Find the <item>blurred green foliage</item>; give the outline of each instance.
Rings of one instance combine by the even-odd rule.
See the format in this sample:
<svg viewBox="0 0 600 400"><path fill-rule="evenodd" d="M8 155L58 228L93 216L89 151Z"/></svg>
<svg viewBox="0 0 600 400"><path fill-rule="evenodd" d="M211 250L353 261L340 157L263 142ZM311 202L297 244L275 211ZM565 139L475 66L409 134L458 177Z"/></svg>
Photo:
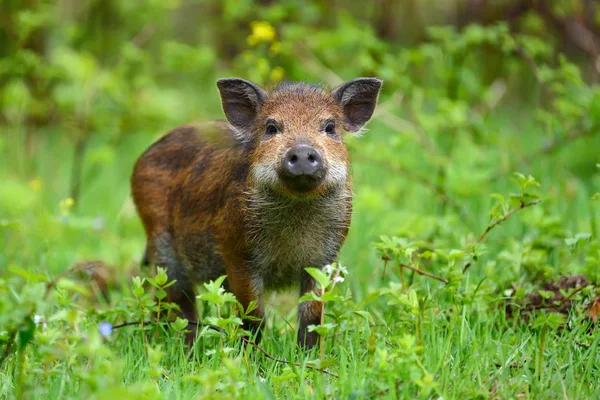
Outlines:
<svg viewBox="0 0 600 400"><path fill-rule="evenodd" d="M600 380L599 335L588 328L585 310L596 294L600 280L599 197L600 96L595 38L599 36L600 6L589 1L396 1L358 2L240 0L99 1L3 0L0 7L0 361L0 397L59 398L124 396L146 398L234 397L327 398L403 397L484 398L594 398ZM129 178L134 161L148 145L172 127L194 120L222 117L215 80L227 76L239 76L269 87L283 80L304 80L333 86L358 76L379 76L385 86L369 131L359 138L348 138L356 185L352 227L341 257L350 276L324 296L328 312L323 324L313 328L323 334L321 356L296 351L293 329L295 297L278 296L263 344L272 355L300 362L300 366L277 363L240 344L235 313L220 316L222 306L233 301L215 282L206 287L205 320L228 328L226 337L205 330L190 362L181 345L184 321L175 321L166 329L144 324L105 335L98 325L149 318L151 310L169 310L167 305L151 301L149 281L160 292L166 280L135 278L144 245L144 235L129 196ZM569 316L539 312L531 323L504 315L505 302L517 303L547 280L575 273L584 274L592 285L570 294L576 302ZM98 258L111 265L105 277L112 295L112 304L98 303L87 279L65 276L55 285L48 285L76 262ZM306 365L326 367L340 375L339 380L310 369ZM442 279L419 275L415 269ZM538 291L545 300L552 292Z"/></svg>

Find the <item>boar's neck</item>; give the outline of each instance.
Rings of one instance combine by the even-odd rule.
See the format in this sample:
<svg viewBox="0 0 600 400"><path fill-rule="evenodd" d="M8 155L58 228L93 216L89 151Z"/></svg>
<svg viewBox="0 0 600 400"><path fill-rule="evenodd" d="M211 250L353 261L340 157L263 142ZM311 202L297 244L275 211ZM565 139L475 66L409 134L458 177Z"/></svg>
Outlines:
<svg viewBox="0 0 600 400"><path fill-rule="evenodd" d="M351 205L351 192L349 188L331 189L326 195L310 199L294 199L269 190L251 189L247 199L247 211L248 245L252 258L253 267L262 279L267 288L278 288L288 285L294 276L299 277L302 270L307 267L321 267L335 260L346 235L350 221Z"/></svg>

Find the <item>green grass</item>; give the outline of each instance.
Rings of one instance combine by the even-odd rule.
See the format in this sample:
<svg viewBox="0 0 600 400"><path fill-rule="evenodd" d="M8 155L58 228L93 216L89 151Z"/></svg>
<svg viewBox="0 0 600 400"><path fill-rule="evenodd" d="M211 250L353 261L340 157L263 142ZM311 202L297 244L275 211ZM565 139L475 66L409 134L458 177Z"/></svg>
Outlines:
<svg viewBox="0 0 600 400"><path fill-rule="evenodd" d="M341 259L351 272L341 291L350 291L357 304L372 293L372 299L361 308L371 313L371 322L354 315L325 339L325 359L332 363L326 368L340 377L334 377L306 367L319 359L319 351L299 352L294 339L296 292L273 294L268 300L268 324L261 346L274 357L300 363L300 367L270 360L254 348L226 338L202 337L189 358L175 332L163 329L156 340L153 329L146 334L150 351L144 346L139 326L121 328L104 339L97 334L97 322L108 319L115 323L135 319L135 307L124 300L131 295L125 270L139 263L145 238L129 197L128 178L134 160L154 138L150 134L129 135L99 167L87 160L81 197L67 224L61 223L59 201L68 197L70 145L64 137L43 136L37 144L45 149L33 159L23 159L22 138L17 131L3 139L5 157L0 167L8 189L2 197L8 213L0 235L4 244L0 257L1 278L8 289L2 293L12 302L48 319L46 333L38 326L31 346L7 358L0 373L0 397L5 398L108 398L113 397L182 399L191 398L394 398L597 398L600 379L599 334L587 332L583 302L571 312L563 329L533 327L532 323L507 318L504 312L505 291L515 279L528 289L540 285L545 276L591 271L598 266L585 268L585 256L593 255L594 241L572 253L568 252L559 232L590 232L598 225L597 208L590 200L596 180L576 177L565 167L579 161L572 148L535 161L529 169L542 184L542 205L520 211L486 235L488 250L465 274L446 287L436 280L404 272L407 290L414 290L420 305L415 308L391 301L401 279L398 266L390 262L384 280L378 254L372 245L382 234L429 240L437 248L459 248L477 238L490 221L487 212L493 203L488 194L513 191L509 170L487 168L503 177L474 186L460 186L461 164L469 164L467 157L482 149L466 141L453 151L454 164L448 166L448 192L467 211L464 219L441 204L440 196L422 184L368 160L370 147L385 144L392 133L376 121L364 138L352 140L356 193L353 223ZM79 260L101 259L115 267L111 305L95 302L85 295L85 283L61 286L42 302L43 284ZM531 244L546 240L554 247L537 262ZM422 268L446 277L454 271L438 262ZM353 306L342 302L327 306L327 311L344 312ZM501 158L500 149L488 149L482 159ZM101 144L91 144L88 158L102 150ZM28 180L39 179L41 187L33 190ZM540 350L543 328L547 337L542 355ZM103 218L104 225L94 228L94 218ZM404 144L407 154L414 150L414 144ZM504 129L510 130L510 123L505 119Z"/></svg>
<svg viewBox="0 0 600 400"><path fill-rule="evenodd" d="M591 199L600 192L600 93L588 55L562 52L569 41L533 11L511 21L459 27L432 27L450 7L391 7L395 17L420 15L397 32L420 32L399 40L386 38L384 25L399 18L380 18L388 2L376 2L363 9L362 2L243 2L53 2L8 2L0 26L0 278L0 399L159 398L165 399L216 398L597 399L600 395L599 325L591 326L587 311L600 288L600 201ZM339 258L350 274L326 304L324 347L305 353L296 347L297 289L267 296L267 325L260 345L274 360L252 345L243 346L234 323L221 335L210 329L202 333L191 354L187 354L175 325L131 324L102 337L98 325L154 319L147 307L153 293L146 283L144 295L135 295L135 277L152 273L139 267L146 239L129 194L129 179L135 159L163 132L189 121L222 117L215 79L237 75L269 87L281 78L334 85L359 76L377 76L385 80L379 105L364 137L348 139L355 181L352 227ZM583 273L592 284L575 292L568 316L547 312L553 301L548 299L532 316L507 316L507 303L520 309L527 294L538 294L545 281ZM65 273L77 262L99 259L108 265L109 304L96 297L89 275ZM562 21L581 17L581 9L563 6L552 7L552 18ZM199 304L203 319L217 316L215 304ZM80 195L70 204L74 175L81 175ZM230 304L214 323L235 322ZM83 165L73 168L75 149L84 143ZM515 172L534 176L540 187L521 183ZM404 264L442 278L448 284L400 266ZM540 203L514 211L539 197Z"/></svg>

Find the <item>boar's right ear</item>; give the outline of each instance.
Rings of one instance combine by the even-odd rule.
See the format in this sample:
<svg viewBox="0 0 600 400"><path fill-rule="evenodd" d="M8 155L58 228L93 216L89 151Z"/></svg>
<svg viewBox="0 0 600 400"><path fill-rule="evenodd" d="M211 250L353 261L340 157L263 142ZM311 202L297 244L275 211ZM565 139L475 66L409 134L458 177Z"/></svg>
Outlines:
<svg viewBox="0 0 600 400"><path fill-rule="evenodd" d="M247 80L236 78L218 79L217 84L220 94L224 113L229 123L241 133L247 131L251 126L261 105L267 97L267 93L259 86Z"/></svg>
<svg viewBox="0 0 600 400"><path fill-rule="evenodd" d="M382 85L382 81L376 78L357 78L341 85L332 91L333 97L341 104L344 114L344 129L350 132L358 132L371 117L374 111L377 101L380 89Z"/></svg>

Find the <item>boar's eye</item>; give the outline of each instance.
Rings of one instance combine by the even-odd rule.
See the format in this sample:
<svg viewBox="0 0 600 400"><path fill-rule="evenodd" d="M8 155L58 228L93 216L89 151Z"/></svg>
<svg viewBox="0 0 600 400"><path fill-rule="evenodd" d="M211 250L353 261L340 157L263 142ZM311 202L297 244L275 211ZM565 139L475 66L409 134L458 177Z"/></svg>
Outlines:
<svg viewBox="0 0 600 400"><path fill-rule="evenodd" d="M267 123L265 134L268 135L274 135L278 133L279 131L279 130L276 124L272 122L268 122L270 123Z"/></svg>
<svg viewBox="0 0 600 400"><path fill-rule="evenodd" d="M325 126L323 130L327 135L334 139L338 137L338 136L335 129L335 125L333 121L328 121Z"/></svg>
<svg viewBox="0 0 600 400"><path fill-rule="evenodd" d="M336 134L335 133L335 127L333 123L328 123L325 128L325 132L330 135Z"/></svg>

